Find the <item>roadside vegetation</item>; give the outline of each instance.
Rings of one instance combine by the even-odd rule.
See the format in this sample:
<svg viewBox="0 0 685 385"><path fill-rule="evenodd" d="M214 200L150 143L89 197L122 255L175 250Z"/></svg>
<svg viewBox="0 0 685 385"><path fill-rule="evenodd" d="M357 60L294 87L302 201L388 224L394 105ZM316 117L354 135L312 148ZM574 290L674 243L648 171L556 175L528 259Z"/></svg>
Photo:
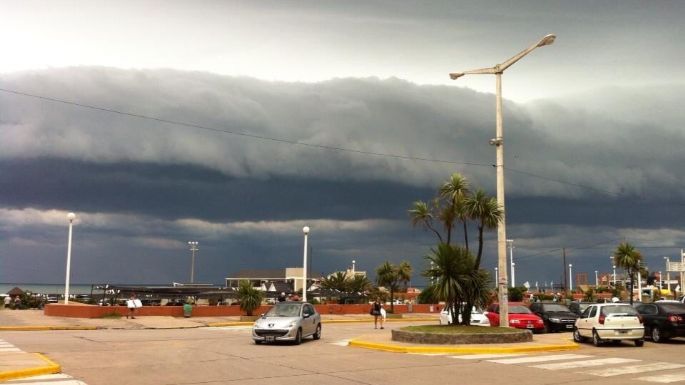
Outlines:
<svg viewBox="0 0 685 385"><path fill-rule="evenodd" d="M472 190L467 179L456 172L440 186L435 197L428 202L420 201L414 202L409 212L412 224L423 228L436 236L438 243L425 258L430 263L430 267L422 272L432 282L422 297L445 302L454 324L457 324L461 313L461 325L469 325L472 306L485 307L492 296L490 285L490 273L480 268L484 247L484 232L496 228L503 216L503 211L494 197L488 195L481 189ZM477 236L477 247L474 255L470 246L469 229L475 229ZM461 236L457 242L457 233L461 231Z"/></svg>
<svg viewBox="0 0 685 385"><path fill-rule="evenodd" d="M478 326L461 325L460 327L454 327L450 325L417 325L415 326L409 326L401 328L401 330L413 332L435 333L446 334L498 334L517 333L521 333L520 329L505 327L499 327L495 328Z"/></svg>

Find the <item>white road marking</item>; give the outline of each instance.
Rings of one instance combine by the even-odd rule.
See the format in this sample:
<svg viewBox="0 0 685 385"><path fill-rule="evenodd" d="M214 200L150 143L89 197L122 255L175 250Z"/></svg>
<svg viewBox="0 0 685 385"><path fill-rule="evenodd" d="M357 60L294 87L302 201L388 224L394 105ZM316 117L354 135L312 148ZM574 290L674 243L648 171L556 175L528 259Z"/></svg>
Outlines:
<svg viewBox="0 0 685 385"><path fill-rule="evenodd" d="M551 370L570 369L577 368L599 366L611 364L618 364L642 361L637 359L613 358L607 358L603 359L599 359L580 361L536 365L530 367Z"/></svg>
<svg viewBox="0 0 685 385"><path fill-rule="evenodd" d="M636 379L642 381L660 383L670 383L682 381L685 381L685 374L682 373L678 374L667 374L655 376L647 377L641 377Z"/></svg>
<svg viewBox="0 0 685 385"><path fill-rule="evenodd" d="M348 346L349 344L350 339L343 339L345 340L341 340L329 343L329 344L333 345L342 346Z"/></svg>
<svg viewBox="0 0 685 385"><path fill-rule="evenodd" d="M540 362L551 361L566 360L582 358L586 358L591 357L586 355L570 354L560 354L556 355L552 355L532 356L527 357L506 359L492 360L488 360L488 362L498 363L505 364L516 364L527 363Z"/></svg>
<svg viewBox="0 0 685 385"><path fill-rule="evenodd" d="M663 370L677 369L685 367L683 364L661 362L652 363L643 365L635 365L623 367L618 367L582 372L581 373L594 375L602 377L618 376L619 375L640 373Z"/></svg>
<svg viewBox="0 0 685 385"><path fill-rule="evenodd" d="M0 347L0 352L18 352L22 351L18 348L14 347Z"/></svg>
<svg viewBox="0 0 685 385"><path fill-rule="evenodd" d="M525 354L505 353L501 354L478 354L468 355L450 356L450 358L469 360L490 359L498 358L515 357L519 357Z"/></svg>
<svg viewBox="0 0 685 385"><path fill-rule="evenodd" d="M8 381L4 383L10 384L21 385L88 385L81 381L74 379L70 376L63 374L53 374L51 375L45 375L37 376L14 380Z"/></svg>

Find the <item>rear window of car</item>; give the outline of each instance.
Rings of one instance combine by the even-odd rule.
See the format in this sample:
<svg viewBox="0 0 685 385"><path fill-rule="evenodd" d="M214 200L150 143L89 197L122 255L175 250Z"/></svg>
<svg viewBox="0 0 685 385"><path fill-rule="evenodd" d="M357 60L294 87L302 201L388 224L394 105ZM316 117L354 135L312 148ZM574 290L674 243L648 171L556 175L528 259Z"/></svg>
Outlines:
<svg viewBox="0 0 685 385"><path fill-rule="evenodd" d="M509 309L509 313L518 314L531 314L531 313L530 309L524 306L511 306Z"/></svg>
<svg viewBox="0 0 685 385"><path fill-rule="evenodd" d="M673 313L680 314L685 313L685 304L678 304L675 303L671 304L665 304L661 305L661 307L665 313Z"/></svg>
<svg viewBox="0 0 685 385"><path fill-rule="evenodd" d="M632 307L628 305L617 305L613 306L603 306L601 310L601 314L606 316L611 315L621 315L634 316L638 314L636 310Z"/></svg>

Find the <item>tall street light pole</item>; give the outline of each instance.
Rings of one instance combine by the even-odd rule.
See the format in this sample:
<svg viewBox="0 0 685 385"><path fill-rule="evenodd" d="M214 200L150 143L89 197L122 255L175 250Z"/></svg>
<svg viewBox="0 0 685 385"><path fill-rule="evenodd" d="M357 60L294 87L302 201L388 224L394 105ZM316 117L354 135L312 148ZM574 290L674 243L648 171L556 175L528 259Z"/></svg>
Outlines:
<svg viewBox="0 0 685 385"><path fill-rule="evenodd" d="M68 233L68 242L67 253L66 268L65 289L65 293L64 295L65 299L64 303L67 304L69 303L70 274L71 257L72 243L72 232L73 222L76 216L73 212L67 213L67 218L69 222Z"/></svg>
<svg viewBox="0 0 685 385"><path fill-rule="evenodd" d="M671 292L670 271L670 258L668 257L663 257L666 261L667 280L667 288L669 292L670 294Z"/></svg>
<svg viewBox="0 0 685 385"><path fill-rule="evenodd" d="M511 272L511 288L515 287L515 263L513 259L513 243L514 241L512 239L508 239L507 242L508 248L509 248Z"/></svg>
<svg viewBox="0 0 685 385"><path fill-rule="evenodd" d="M573 286L572 269L572 264L570 264L568 265L569 271L569 289L572 294L573 291Z"/></svg>
<svg viewBox="0 0 685 385"><path fill-rule="evenodd" d="M598 270L595 270L595 286L596 288L599 287L598 272Z"/></svg>
<svg viewBox="0 0 685 385"><path fill-rule="evenodd" d="M307 226L303 227L304 240L303 273L303 292L302 301L305 302L307 301L307 253L308 249L307 248L308 234L311 229Z"/></svg>
<svg viewBox="0 0 685 385"><path fill-rule="evenodd" d="M195 241L189 241L188 243L190 251L191 251L191 263L190 280L190 284L194 283L195 260L195 254L199 249L199 242Z"/></svg>
<svg viewBox="0 0 685 385"><path fill-rule="evenodd" d="M557 36L550 34L544 37L538 42L502 63L490 68L484 68L466 71L462 72L450 73L450 78L454 80L467 74L492 74L496 75L496 137L490 140L490 144L496 146L496 169L497 201L502 210L502 216L501 220L498 224L498 264L500 275L498 282L498 294L500 321L500 327L508 327L508 307L506 249L506 236L504 178L504 162L502 112L501 79L502 74L506 69L537 48L552 44Z"/></svg>

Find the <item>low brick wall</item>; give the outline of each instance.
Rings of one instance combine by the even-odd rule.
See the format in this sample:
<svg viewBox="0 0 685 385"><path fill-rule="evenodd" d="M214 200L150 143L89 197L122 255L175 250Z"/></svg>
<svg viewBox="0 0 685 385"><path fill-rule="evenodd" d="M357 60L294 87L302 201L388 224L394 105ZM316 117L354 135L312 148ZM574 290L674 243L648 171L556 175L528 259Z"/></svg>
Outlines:
<svg viewBox="0 0 685 385"><path fill-rule="evenodd" d="M533 340L533 336L531 332L524 330L512 333L482 334L454 334L436 333L416 332L392 329L392 340L402 342L425 344L438 344L442 345L461 344L493 344L506 343L529 342Z"/></svg>
<svg viewBox="0 0 685 385"><path fill-rule="evenodd" d="M82 318L100 318L112 314L118 314L125 317L129 310L123 306L100 306L71 303L69 305L59 304L47 304L44 309L44 314L50 316ZM369 314L371 304L349 304L345 305L331 304L323 304L314 306L320 314L337 314L341 315L352 314ZM199 317L241 316L246 314L236 305L230 306L201 306L193 306L192 316ZM183 306L145 306L136 310L136 314L142 316L160 316L183 317ZM413 313L426 313L438 313L438 305L411 305ZM409 305L394 305L394 314L404 314L409 313ZM253 314L263 314L272 306L261 306ZM386 305L387 310L391 308Z"/></svg>

